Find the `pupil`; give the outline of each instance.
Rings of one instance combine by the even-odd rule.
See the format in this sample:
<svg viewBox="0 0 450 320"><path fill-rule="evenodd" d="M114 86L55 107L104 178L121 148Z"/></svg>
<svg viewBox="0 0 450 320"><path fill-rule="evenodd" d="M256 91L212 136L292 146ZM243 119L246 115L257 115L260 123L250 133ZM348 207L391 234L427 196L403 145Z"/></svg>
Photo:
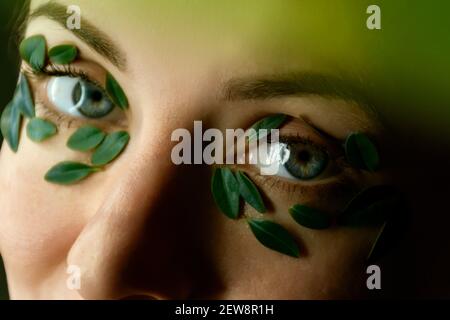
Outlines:
<svg viewBox="0 0 450 320"><path fill-rule="evenodd" d="M99 91L93 91L91 94L91 98L94 102L98 102L102 100L103 96L103 94Z"/></svg>
<svg viewBox="0 0 450 320"><path fill-rule="evenodd" d="M309 162L311 158L311 157L309 152L305 150L302 150L297 153L297 160L300 162Z"/></svg>

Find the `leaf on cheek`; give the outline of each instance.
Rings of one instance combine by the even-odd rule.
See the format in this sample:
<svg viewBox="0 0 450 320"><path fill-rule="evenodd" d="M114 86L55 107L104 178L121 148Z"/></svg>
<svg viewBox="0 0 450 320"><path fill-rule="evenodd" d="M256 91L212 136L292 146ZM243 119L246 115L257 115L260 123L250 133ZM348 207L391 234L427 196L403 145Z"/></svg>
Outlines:
<svg viewBox="0 0 450 320"><path fill-rule="evenodd" d="M299 224L305 227L312 229L325 229L331 226L331 220L328 214L304 205L296 204L289 209L290 214L295 221Z"/></svg>
<svg viewBox="0 0 450 320"><path fill-rule="evenodd" d="M104 139L106 135L103 131L97 128L92 126L87 125L78 129L75 133L71 135L67 143L68 147L73 150L85 152L93 149L97 147Z"/></svg>
<svg viewBox="0 0 450 320"><path fill-rule="evenodd" d="M259 191L252 181L247 177L245 173L239 171L236 173L236 177L239 184L239 190L240 194L244 199L248 203L260 213L266 213L266 208L264 204L263 200Z"/></svg>
<svg viewBox="0 0 450 320"><path fill-rule="evenodd" d="M47 172L45 176L45 180L52 183L63 185L68 185L73 184L82 180L87 177L91 174L100 170L99 168L94 167L81 163L69 161L65 161L58 164L53 167Z"/></svg>
<svg viewBox="0 0 450 320"><path fill-rule="evenodd" d="M20 111L12 100L3 111L0 121L1 132L3 136L6 140L10 147L14 152L17 152L19 144L20 134L20 129L22 121L22 117Z"/></svg>
<svg viewBox="0 0 450 320"><path fill-rule="evenodd" d="M39 142L43 141L51 137L56 134L57 130L56 126L51 122L43 119L37 118L33 118L28 122L27 127L27 135L32 141Z"/></svg>
<svg viewBox="0 0 450 320"><path fill-rule="evenodd" d="M109 134L106 137L100 145L93 154L91 158L92 164L96 166L101 166L105 165L109 163L113 160L124 150L127 145L129 141L130 137L128 133L124 131L120 131Z"/></svg>
<svg viewBox="0 0 450 320"><path fill-rule="evenodd" d="M273 222L267 220L255 219L249 219L248 223L253 233L259 242L266 247L289 256L298 258L300 254L298 246L293 238L287 230L280 225Z"/></svg>

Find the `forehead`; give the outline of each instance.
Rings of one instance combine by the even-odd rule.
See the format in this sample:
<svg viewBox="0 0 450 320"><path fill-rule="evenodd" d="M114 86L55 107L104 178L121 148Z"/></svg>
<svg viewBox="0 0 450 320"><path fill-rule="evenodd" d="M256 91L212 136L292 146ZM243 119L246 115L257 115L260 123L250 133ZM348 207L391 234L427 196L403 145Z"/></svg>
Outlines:
<svg viewBox="0 0 450 320"><path fill-rule="evenodd" d="M358 62L364 63L366 53L364 49L364 34L366 14L366 7L358 1L347 1L338 4L327 1L284 1L270 0L260 1L252 0L242 1L232 0L228 1L140 0L119 1L99 0L95 1L79 0L62 2L62 4L79 6L83 17L108 34L126 51L131 53L135 50L151 55L159 53L165 57L182 56L185 60L190 56L195 56L204 61L208 57L230 61L241 60L248 66L252 63L263 65L269 64L274 68L294 68L329 67L345 69L350 66L356 69ZM32 0L32 9L47 2L43 0Z"/></svg>

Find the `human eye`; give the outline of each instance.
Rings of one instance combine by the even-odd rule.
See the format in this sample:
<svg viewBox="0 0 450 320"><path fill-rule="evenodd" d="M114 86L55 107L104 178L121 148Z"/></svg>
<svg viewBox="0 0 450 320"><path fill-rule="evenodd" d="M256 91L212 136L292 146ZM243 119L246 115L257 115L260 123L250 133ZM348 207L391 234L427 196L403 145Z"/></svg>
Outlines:
<svg viewBox="0 0 450 320"><path fill-rule="evenodd" d="M332 188L352 180L353 174L350 167L346 164L342 142L327 135L302 119L291 118L279 128L279 141L261 141L255 146L248 150L249 158L257 159L256 163L250 166L246 166L247 170L260 184L278 188L280 192L288 191L300 194L306 191L314 192L316 186L322 190L328 186ZM264 168L271 167L276 169L270 171L270 174L262 174ZM266 152L260 152L260 148L266 149Z"/></svg>
<svg viewBox="0 0 450 320"><path fill-rule="evenodd" d="M35 85L35 94L37 101L37 109L42 112L45 116L57 122L67 122L69 126L75 122L108 122L123 125L125 120L123 112L115 105L100 82L96 80L80 67L76 67L72 65L50 65L41 72L37 74L29 70L24 71L26 74L32 72L30 76Z"/></svg>
<svg viewBox="0 0 450 320"><path fill-rule="evenodd" d="M263 159L262 163L272 165L271 161L277 161L278 169L275 175L292 180L303 181L318 179L326 173L327 169L330 165L330 157L326 149L309 140L303 139L297 136L294 137L290 136L282 136L279 142L269 144L268 149L268 155L275 155L268 159Z"/></svg>

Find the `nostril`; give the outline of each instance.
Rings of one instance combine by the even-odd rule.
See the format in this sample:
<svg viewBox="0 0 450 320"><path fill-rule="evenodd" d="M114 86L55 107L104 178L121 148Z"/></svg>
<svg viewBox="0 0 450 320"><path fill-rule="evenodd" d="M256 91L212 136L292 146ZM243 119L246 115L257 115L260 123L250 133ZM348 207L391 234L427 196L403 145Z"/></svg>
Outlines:
<svg viewBox="0 0 450 320"><path fill-rule="evenodd" d="M151 296L143 295L129 295L131 296L126 296L120 299L121 300L157 300L157 298Z"/></svg>

